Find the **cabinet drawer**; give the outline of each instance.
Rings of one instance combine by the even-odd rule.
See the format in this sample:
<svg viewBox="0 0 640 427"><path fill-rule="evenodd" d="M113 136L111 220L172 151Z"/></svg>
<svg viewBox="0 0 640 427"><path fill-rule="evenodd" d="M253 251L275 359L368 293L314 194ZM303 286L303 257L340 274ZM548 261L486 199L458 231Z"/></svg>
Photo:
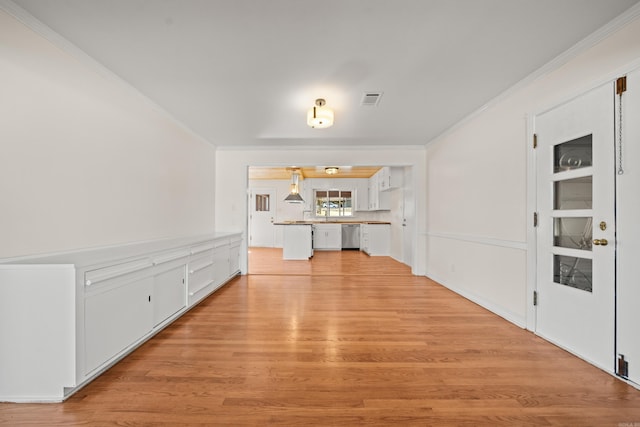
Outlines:
<svg viewBox="0 0 640 427"><path fill-rule="evenodd" d="M201 289L214 282L214 265L212 260L210 263L196 270L191 270L191 268L189 272L188 287L188 291L191 296L196 293Z"/></svg>
<svg viewBox="0 0 640 427"><path fill-rule="evenodd" d="M98 283L123 276L132 273L151 267L154 265L151 259L147 258L143 258L137 260L114 265L102 268L86 271L84 276L85 282L84 281L85 286L92 286Z"/></svg>

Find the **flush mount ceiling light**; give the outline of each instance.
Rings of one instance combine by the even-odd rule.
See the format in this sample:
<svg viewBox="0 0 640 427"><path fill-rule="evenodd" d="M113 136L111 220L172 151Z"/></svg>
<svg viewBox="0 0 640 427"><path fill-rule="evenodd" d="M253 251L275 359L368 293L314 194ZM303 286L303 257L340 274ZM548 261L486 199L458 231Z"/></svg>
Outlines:
<svg viewBox="0 0 640 427"><path fill-rule="evenodd" d="M307 118L307 123L310 127L315 128L325 128L329 127L333 125L334 117L333 111L325 106L326 101L320 98L315 100L315 106L308 111Z"/></svg>
<svg viewBox="0 0 640 427"><path fill-rule="evenodd" d="M325 173L329 175L333 175L338 173L339 169L338 167L326 167L325 169Z"/></svg>

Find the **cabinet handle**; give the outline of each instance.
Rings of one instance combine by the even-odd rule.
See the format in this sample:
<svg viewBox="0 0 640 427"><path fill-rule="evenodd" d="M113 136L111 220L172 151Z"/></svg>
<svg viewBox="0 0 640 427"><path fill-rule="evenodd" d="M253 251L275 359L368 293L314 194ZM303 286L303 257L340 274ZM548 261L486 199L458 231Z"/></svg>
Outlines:
<svg viewBox="0 0 640 427"><path fill-rule="evenodd" d="M194 273L204 269L212 265L214 265L214 262L209 262L209 263L196 267L195 267L189 271L189 274L194 274Z"/></svg>

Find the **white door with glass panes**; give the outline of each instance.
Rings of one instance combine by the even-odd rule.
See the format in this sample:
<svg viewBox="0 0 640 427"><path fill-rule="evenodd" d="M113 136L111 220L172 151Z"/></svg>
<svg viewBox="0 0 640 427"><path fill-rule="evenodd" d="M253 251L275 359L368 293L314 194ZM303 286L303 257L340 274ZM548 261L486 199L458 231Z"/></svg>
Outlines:
<svg viewBox="0 0 640 427"><path fill-rule="evenodd" d="M276 189L252 188L250 194L249 206L250 210L249 214L250 218L249 223L249 246L258 247L275 247L275 231L274 222L276 210Z"/></svg>
<svg viewBox="0 0 640 427"><path fill-rule="evenodd" d="M614 367L615 305L615 236L614 107L614 93L612 85L606 84L535 118L537 179L537 294L536 333L603 369L612 372Z"/></svg>

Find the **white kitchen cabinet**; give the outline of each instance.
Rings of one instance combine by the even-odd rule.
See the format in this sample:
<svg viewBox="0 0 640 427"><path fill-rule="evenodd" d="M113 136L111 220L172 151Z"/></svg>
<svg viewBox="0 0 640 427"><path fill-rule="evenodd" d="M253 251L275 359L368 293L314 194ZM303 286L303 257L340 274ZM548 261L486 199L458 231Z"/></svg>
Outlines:
<svg viewBox="0 0 640 427"><path fill-rule="evenodd" d="M380 176L379 172L369 178L369 210L373 211L384 210L391 210L391 202L390 193L385 191L385 192L380 191Z"/></svg>
<svg viewBox="0 0 640 427"><path fill-rule="evenodd" d="M312 235L312 225L308 224L289 224L284 226L284 236L283 259L288 260L307 260L313 256Z"/></svg>
<svg viewBox="0 0 640 427"><path fill-rule="evenodd" d="M360 249L371 256L390 256L390 224L369 224L363 223L360 227Z"/></svg>
<svg viewBox="0 0 640 427"><path fill-rule="evenodd" d="M355 211L369 211L369 182L368 178L354 178L353 181L355 189L355 201L354 205Z"/></svg>
<svg viewBox="0 0 640 427"><path fill-rule="evenodd" d="M26 402L31 401L51 402L62 401L162 329L239 272L238 260L241 235L237 233L217 233L213 235L178 239L171 239L38 257L25 257L0 264L0 325L16 325L11 328L0 328L0 338L3 348L11 348L11 352L0 352L0 401Z"/></svg>
<svg viewBox="0 0 640 427"><path fill-rule="evenodd" d="M373 211L378 209L379 203L379 197L378 176L374 175L369 178L368 194L368 198L369 210Z"/></svg>
<svg viewBox="0 0 640 427"><path fill-rule="evenodd" d="M313 212L315 210L314 193L314 179L307 178L302 181L300 185L302 187L301 194L303 201L303 211L309 212Z"/></svg>
<svg viewBox="0 0 640 427"><path fill-rule="evenodd" d="M377 173L378 177L379 191L383 192L391 189L398 188L402 186L402 169L398 167L390 167L386 166L381 168Z"/></svg>
<svg viewBox="0 0 640 427"><path fill-rule="evenodd" d="M313 236L313 248L320 250L342 250L342 231L341 224L316 224Z"/></svg>

